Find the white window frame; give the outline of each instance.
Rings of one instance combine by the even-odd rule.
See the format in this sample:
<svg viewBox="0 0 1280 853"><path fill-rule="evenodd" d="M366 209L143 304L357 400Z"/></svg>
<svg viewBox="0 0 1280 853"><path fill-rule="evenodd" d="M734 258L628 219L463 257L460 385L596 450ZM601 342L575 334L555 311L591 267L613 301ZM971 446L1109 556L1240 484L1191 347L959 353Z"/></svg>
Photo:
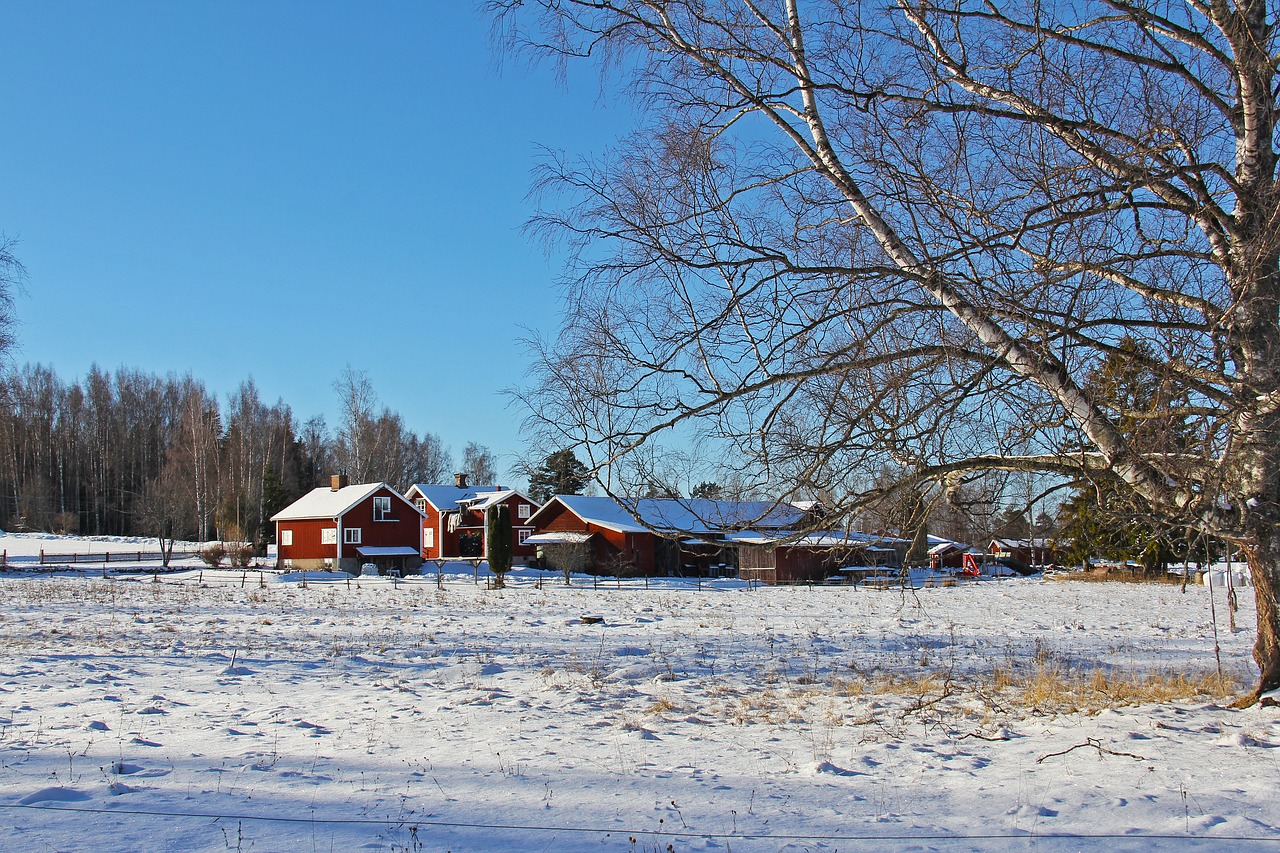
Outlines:
<svg viewBox="0 0 1280 853"><path fill-rule="evenodd" d="M390 496L374 496L373 501L373 516L375 522L396 521L391 516L391 500Z"/></svg>
<svg viewBox="0 0 1280 853"><path fill-rule="evenodd" d="M529 537L534 534L534 528L523 528L517 530L517 544L521 546L526 545L526 542Z"/></svg>
<svg viewBox="0 0 1280 853"><path fill-rule="evenodd" d="M358 545L362 544L362 528L356 527L345 527L343 530L343 545Z"/></svg>
<svg viewBox="0 0 1280 853"><path fill-rule="evenodd" d="M337 528L323 528L321 531L321 544L330 545L336 545L338 540L337 537Z"/></svg>
<svg viewBox="0 0 1280 853"><path fill-rule="evenodd" d="M425 515L427 511L427 502L425 498L417 498L415 501L415 505L417 509Z"/></svg>
<svg viewBox="0 0 1280 853"><path fill-rule="evenodd" d="M281 546L293 546L293 535L294 531L291 529L282 529L280 532L280 540L278 544Z"/></svg>
<svg viewBox="0 0 1280 853"><path fill-rule="evenodd" d="M424 548L430 548L434 547L434 528L430 527L426 527L423 532L424 540L423 538Z"/></svg>
<svg viewBox="0 0 1280 853"><path fill-rule="evenodd" d="M522 520L526 520L530 518L532 513L532 506L526 503L520 503L518 507L518 519Z"/></svg>

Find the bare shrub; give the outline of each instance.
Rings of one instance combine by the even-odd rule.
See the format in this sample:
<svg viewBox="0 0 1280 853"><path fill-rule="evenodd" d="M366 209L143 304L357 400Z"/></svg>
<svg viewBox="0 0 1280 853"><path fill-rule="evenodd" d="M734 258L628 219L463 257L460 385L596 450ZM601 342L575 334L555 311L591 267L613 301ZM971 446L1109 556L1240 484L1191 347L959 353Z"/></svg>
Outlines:
<svg viewBox="0 0 1280 853"><path fill-rule="evenodd" d="M200 560L213 569L219 567L227 556L227 549L221 542L216 543L211 543L199 551Z"/></svg>
<svg viewBox="0 0 1280 853"><path fill-rule="evenodd" d="M62 512L55 515L52 520L52 532L62 535L75 534L79 532L79 517L77 513L69 512Z"/></svg>
<svg viewBox="0 0 1280 853"><path fill-rule="evenodd" d="M229 560L231 565L238 568L247 568L252 564L255 554L255 550L252 544L245 542L235 543L226 548L226 555Z"/></svg>

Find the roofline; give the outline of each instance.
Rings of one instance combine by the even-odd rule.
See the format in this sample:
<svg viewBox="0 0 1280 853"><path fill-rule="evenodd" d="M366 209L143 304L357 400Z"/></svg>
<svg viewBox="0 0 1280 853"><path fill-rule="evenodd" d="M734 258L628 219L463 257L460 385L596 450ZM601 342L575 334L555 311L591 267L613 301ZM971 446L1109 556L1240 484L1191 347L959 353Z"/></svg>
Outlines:
<svg viewBox="0 0 1280 853"><path fill-rule="evenodd" d="M378 482L371 490L350 504L342 508L333 515L314 515L296 516L285 518L280 517L283 510L269 518L270 522L322 519L331 519L336 521L360 503L381 489L386 488L406 503L424 519L426 515L420 511L414 503L392 486L384 482ZM326 488L321 486L312 490L312 492Z"/></svg>
<svg viewBox="0 0 1280 853"><path fill-rule="evenodd" d="M491 491L477 493L477 498L481 495L487 495L500 494L504 492L510 492L535 506L542 507L539 503L524 493L517 489L513 488L504 488L500 489L495 489Z"/></svg>
<svg viewBox="0 0 1280 853"><path fill-rule="evenodd" d="M407 500L413 505L413 501L407 496L411 493L416 491L421 498L439 512L446 511L451 511L456 509L456 505L451 507L442 507L438 505L417 487L421 485L428 486L439 486L447 488L457 488L459 487L447 484L435 484L427 483L419 484L415 483L410 486L403 496ZM477 494L489 494L501 491L517 491L514 489L495 489L491 488L483 492L477 492ZM467 487L466 491L471 491L479 487ZM525 495L526 499L535 504L538 503Z"/></svg>
<svg viewBox="0 0 1280 853"><path fill-rule="evenodd" d="M643 532L661 536L664 531L648 527L638 521L630 528L641 527L639 531L608 522L582 516L561 499L562 495L554 495L533 514L529 519L525 520L525 526L534 525L534 519L555 502L559 502L565 509L573 514L585 523L623 534ZM625 510L627 507L614 499L610 498ZM566 497L601 497L599 496L589 496L570 495ZM680 532L671 528L670 532L676 533Z"/></svg>

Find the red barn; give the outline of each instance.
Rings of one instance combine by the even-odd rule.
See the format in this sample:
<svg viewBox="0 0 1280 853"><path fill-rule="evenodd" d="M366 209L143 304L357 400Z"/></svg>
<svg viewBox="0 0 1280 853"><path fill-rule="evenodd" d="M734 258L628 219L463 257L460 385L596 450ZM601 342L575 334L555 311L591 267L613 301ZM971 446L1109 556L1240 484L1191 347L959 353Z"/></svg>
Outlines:
<svg viewBox="0 0 1280 853"><path fill-rule="evenodd" d="M301 569L335 568L356 574L366 565L376 566L378 575L394 570L404 573L415 571L421 566L422 515L414 505L386 483L347 485L345 476L333 476L330 487L315 489L272 517L276 525L279 562L282 566Z"/></svg>
<svg viewBox="0 0 1280 853"><path fill-rule="evenodd" d="M489 509L499 504L505 504L508 508L512 525L512 555L514 564L528 564L535 555L535 547L525 542L536 531L530 520L539 508L539 504L518 491L500 486L467 486L465 475L459 474L454 485L428 484L415 484L407 491L406 498L412 501L423 517L421 556L425 559L448 559L483 558L488 554L486 517Z"/></svg>

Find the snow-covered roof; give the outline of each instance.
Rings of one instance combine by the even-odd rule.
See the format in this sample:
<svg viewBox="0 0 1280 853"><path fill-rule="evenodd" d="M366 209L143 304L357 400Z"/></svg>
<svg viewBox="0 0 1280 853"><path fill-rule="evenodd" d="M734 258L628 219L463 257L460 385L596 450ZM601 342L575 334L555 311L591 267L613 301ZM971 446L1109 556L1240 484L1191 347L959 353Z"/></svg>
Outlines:
<svg viewBox="0 0 1280 853"><path fill-rule="evenodd" d="M906 540L883 536L849 531L828 531L816 532L795 538L793 533L786 531L771 532L766 534L754 531L748 531L731 535L725 539L739 544L758 545L780 544L791 547L834 548L855 548L865 550L894 551L893 544L907 544Z"/></svg>
<svg viewBox="0 0 1280 853"><path fill-rule="evenodd" d="M1050 548L1053 541L1045 538L1023 539L1000 539L998 538L993 540L992 544L1011 549Z"/></svg>
<svg viewBox="0 0 1280 853"><path fill-rule="evenodd" d="M317 487L270 518L273 521L336 518L358 504L377 491L386 488L399 497L399 493L385 483L372 483L368 484L350 485L337 490L326 487Z"/></svg>
<svg viewBox="0 0 1280 853"><path fill-rule="evenodd" d="M613 498L602 496L556 495L543 509L557 501L586 522L619 532L678 531L693 533L718 533L752 527L781 528L798 526L805 514L794 506L767 501L730 501L703 499L628 499L628 503L644 523L638 522L634 514Z"/></svg>
<svg viewBox="0 0 1280 853"><path fill-rule="evenodd" d="M593 534L576 532L546 532L529 536L525 540L525 544L576 544L589 541Z"/></svg>
<svg viewBox="0 0 1280 853"><path fill-rule="evenodd" d="M460 502L472 500L482 493L492 493L498 490L494 485L480 485L464 487L459 487L455 485L435 484L414 484L407 492L411 496L415 491L438 511L455 510Z"/></svg>
<svg viewBox="0 0 1280 853"><path fill-rule="evenodd" d="M359 555L367 557L388 556L419 556L419 550L406 546L359 546L355 549Z"/></svg>
<svg viewBox="0 0 1280 853"><path fill-rule="evenodd" d="M538 507L538 503L517 490L511 489L503 489L495 491L480 492L472 499L467 500L470 508L479 511L483 511L514 496L518 496L534 507Z"/></svg>

